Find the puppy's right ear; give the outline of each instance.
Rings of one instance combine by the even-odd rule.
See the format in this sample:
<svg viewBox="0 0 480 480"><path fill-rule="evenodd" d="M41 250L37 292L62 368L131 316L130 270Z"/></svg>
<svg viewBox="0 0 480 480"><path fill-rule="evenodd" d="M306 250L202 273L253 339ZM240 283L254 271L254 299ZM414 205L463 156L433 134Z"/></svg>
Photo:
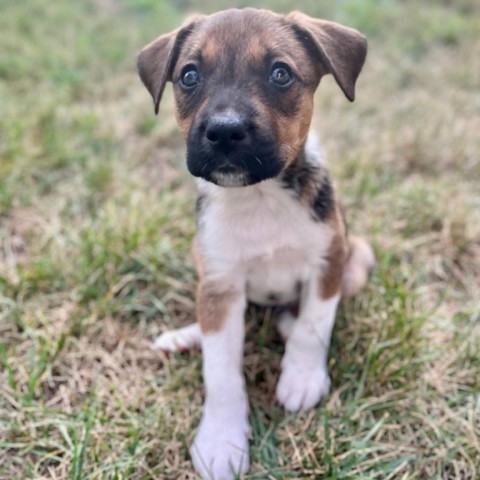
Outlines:
<svg viewBox="0 0 480 480"><path fill-rule="evenodd" d="M202 20L203 16L197 16L190 19L184 26L169 33L162 35L146 46L140 51L137 57L137 67L140 78L151 95L153 99L154 103L155 114L158 114L159 106L165 86L167 81L171 81L172 73L180 52L182 46L185 40L191 33L199 22Z"/></svg>

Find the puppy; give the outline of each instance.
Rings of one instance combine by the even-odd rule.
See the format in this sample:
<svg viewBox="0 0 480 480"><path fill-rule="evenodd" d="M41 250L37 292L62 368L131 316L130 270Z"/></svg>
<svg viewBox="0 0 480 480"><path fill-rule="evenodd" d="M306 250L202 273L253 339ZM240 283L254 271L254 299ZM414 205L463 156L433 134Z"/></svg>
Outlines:
<svg viewBox="0 0 480 480"><path fill-rule="evenodd" d="M355 83L365 61L367 46L366 39L357 31L332 22L311 18L298 12L285 15L254 9L233 9L206 16L194 17L180 28L153 41L138 54L139 76L153 98L156 114L167 80L173 83L178 124L187 144L187 165L191 174L198 178L197 233L194 245L194 255L199 278L196 302L197 324L163 334L156 342L156 348L173 351L201 344L203 355L203 374L206 393L202 419L191 450L194 467L203 479L226 480L248 470L248 403L242 369L244 334L244 313L248 301L264 305L299 304L298 317L285 312L279 320L279 330L287 342L276 393L277 400L290 412L312 408L329 390L330 382L327 365L329 343L340 297L355 294L366 282L374 261L372 250L365 241L347 236L347 229L325 164L310 129L315 91L323 75L332 74L346 97L353 102Z"/></svg>

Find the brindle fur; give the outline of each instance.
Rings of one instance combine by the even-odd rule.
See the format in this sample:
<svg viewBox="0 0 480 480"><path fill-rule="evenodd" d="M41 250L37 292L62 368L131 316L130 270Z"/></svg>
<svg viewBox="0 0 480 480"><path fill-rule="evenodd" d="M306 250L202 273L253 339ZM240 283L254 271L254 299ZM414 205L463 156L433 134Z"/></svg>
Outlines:
<svg viewBox="0 0 480 480"><path fill-rule="evenodd" d="M313 219L316 221L325 221L331 214L335 206L335 197L328 170L323 166L319 164L313 164L306 161L302 154L299 159L287 167L284 171L281 178L283 185L287 188L292 189L299 201L309 208Z"/></svg>

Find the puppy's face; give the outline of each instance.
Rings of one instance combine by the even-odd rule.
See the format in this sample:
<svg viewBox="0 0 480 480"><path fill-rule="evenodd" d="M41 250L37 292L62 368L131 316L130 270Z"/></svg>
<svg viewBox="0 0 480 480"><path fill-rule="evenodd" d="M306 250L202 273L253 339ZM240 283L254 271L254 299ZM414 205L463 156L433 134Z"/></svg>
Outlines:
<svg viewBox="0 0 480 480"><path fill-rule="evenodd" d="M297 154L307 135L313 107L313 96L319 77L305 50L295 36L294 32L283 25L280 17L270 13L235 10L208 17L193 31L180 54L172 74L179 125L187 141L187 164L191 173L223 186L239 186L252 184L277 175Z"/></svg>
<svg viewBox="0 0 480 480"><path fill-rule="evenodd" d="M246 9L242 10L230 10L194 20L180 30L159 38L140 53L138 63L140 76L152 94L157 107L166 80L171 80L174 86L177 120L187 143L187 165L192 174L225 187L250 185L275 176L297 158L306 140L312 115L314 93L323 73L334 73L337 81L349 98L353 99L353 87L365 57L365 42L358 32L332 23L315 20L298 13L282 16L263 10Z"/></svg>

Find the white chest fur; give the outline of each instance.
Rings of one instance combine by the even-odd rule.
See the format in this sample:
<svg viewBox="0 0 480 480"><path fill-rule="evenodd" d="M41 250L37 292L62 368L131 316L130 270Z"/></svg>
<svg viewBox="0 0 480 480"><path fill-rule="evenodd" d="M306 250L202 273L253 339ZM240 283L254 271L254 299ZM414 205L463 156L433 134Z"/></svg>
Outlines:
<svg viewBox="0 0 480 480"><path fill-rule="evenodd" d="M204 182L200 182L200 193L206 195L208 203L207 210L200 220L199 231L199 240L202 246L202 254L206 256L209 274L235 283L246 288L249 300L262 304L271 304L288 303L296 300L299 292L299 284L307 279L312 269L317 271L330 245L332 232L327 224L315 221L306 207L300 203L291 190L286 189L276 180L269 180L253 186L237 188L223 188Z"/></svg>

